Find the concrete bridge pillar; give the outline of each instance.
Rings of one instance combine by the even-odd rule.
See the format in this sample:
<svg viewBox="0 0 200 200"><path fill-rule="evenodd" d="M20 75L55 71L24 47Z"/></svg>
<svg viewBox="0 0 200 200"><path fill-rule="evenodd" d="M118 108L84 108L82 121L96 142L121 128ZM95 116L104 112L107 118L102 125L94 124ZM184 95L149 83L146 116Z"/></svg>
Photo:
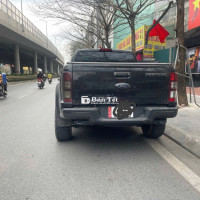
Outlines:
<svg viewBox="0 0 200 200"><path fill-rule="evenodd" d="M56 67L56 73L59 74L60 74L60 72L62 68L62 66L58 64Z"/></svg>
<svg viewBox="0 0 200 200"><path fill-rule="evenodd" d="M37 55L37 51L34 51L34 62L33 73L38 73L38 62Z"/></svg>
<svg viewBox="0 0 200 200"><path fill-rule="evenodd" d="M56 68L56 66L54 62L53 69L53 73L57 73Z"/></svg>
<svg viewBox="0 0 200 200"><path fill-rule="evenodd" d="M50 73L53 73L53 60L51 58L50 63Z"/></svg>
<svg viewBox="0 0 200 200"><path fill-rule="evenodd" d="M18 75L19 74L21 73L20 66L20 59L19 46L17 43L14 48L15 63L15 71Z"/></svg>
<svg viewBox="0 0 200 200"><path fill-rule="evenodd" d="M44 58L44 73L47 73L47 59L45 55Z"/></svg>
<svg viewBox="0 0 200 200"><path fill-rule="evenodd" d="M57 73L60 73L61 67L60 65L57 65Z"/></svg>

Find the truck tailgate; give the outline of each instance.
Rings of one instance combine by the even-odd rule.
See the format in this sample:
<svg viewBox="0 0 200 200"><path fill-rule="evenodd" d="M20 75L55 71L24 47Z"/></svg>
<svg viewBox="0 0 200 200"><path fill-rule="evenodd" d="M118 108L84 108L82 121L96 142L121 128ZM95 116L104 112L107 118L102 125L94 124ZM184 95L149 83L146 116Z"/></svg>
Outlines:
<svg viewBox="0 0 200 200"><path fill-rule="evenodd" d="M169 86L169 79L170 65L166 63L123 63L80 63L72 63L73 67L73 105L83 105L87 104L91 106L99 104L110 104L108 103L116 104L113 98L111 102L109 101L105 102L98 98L114 97L126 99L129 103L133 102L137 105L159 105L168 104ZM86 101L93 98L94 102ZM82 100L86 99L84 103Z"/></svg>

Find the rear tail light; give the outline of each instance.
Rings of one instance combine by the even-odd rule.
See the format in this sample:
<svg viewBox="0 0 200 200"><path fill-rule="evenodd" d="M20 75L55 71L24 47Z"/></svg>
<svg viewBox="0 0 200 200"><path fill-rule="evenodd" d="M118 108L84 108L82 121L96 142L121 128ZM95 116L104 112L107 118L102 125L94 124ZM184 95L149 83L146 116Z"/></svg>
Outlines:
<svg viewBox="0 0 200 200"><path fill-rule="evenodd" d="M112 49L106 48L102 48L98 51L103 52L112 52Z"/></svg>
<svg viewBox="0 0 200 200"><path fill-rule="evenodd" d="M64 84L64 88L67 89L71 89L71 81L65 81Z"/></svg>
<svg viewBox="0 0 200 200"><path fill-rule="evenodd" d="M70 72L63 72L63 96L64 102L72 102L72 73Z"/></svg>
<svg viewBox="0 0 200 200"><path fill-rule="evenodd" d="M177 96L176 92L177 88L177 74L175 72L171 72L170 74L169 89L169 102L176 102Z"/></svg>

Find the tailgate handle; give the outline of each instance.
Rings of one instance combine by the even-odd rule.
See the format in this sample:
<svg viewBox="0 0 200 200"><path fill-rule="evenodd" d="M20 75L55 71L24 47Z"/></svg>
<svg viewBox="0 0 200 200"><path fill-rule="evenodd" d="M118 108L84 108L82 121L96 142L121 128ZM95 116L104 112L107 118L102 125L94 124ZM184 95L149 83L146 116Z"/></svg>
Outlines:
<svg viewBox="0 0 200 200"><path fill-rule="evenodd" d="M129 79L130 78L131 74L130 72L114 72L114 76L117 78L119 78L122 79L120 78Z"/></svg>

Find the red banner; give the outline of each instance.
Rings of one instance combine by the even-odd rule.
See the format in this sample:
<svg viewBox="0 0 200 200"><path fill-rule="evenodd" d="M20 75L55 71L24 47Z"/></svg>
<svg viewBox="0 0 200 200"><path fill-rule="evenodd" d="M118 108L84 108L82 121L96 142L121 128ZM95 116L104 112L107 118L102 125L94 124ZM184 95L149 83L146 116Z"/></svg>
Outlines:
<svg viewBox="0 0 200 200"><path fill-rule="evenodd" d="M188 30L192 29L196 27L200 26L200 0L189 0L189 8L188 23Z"/></svg>

